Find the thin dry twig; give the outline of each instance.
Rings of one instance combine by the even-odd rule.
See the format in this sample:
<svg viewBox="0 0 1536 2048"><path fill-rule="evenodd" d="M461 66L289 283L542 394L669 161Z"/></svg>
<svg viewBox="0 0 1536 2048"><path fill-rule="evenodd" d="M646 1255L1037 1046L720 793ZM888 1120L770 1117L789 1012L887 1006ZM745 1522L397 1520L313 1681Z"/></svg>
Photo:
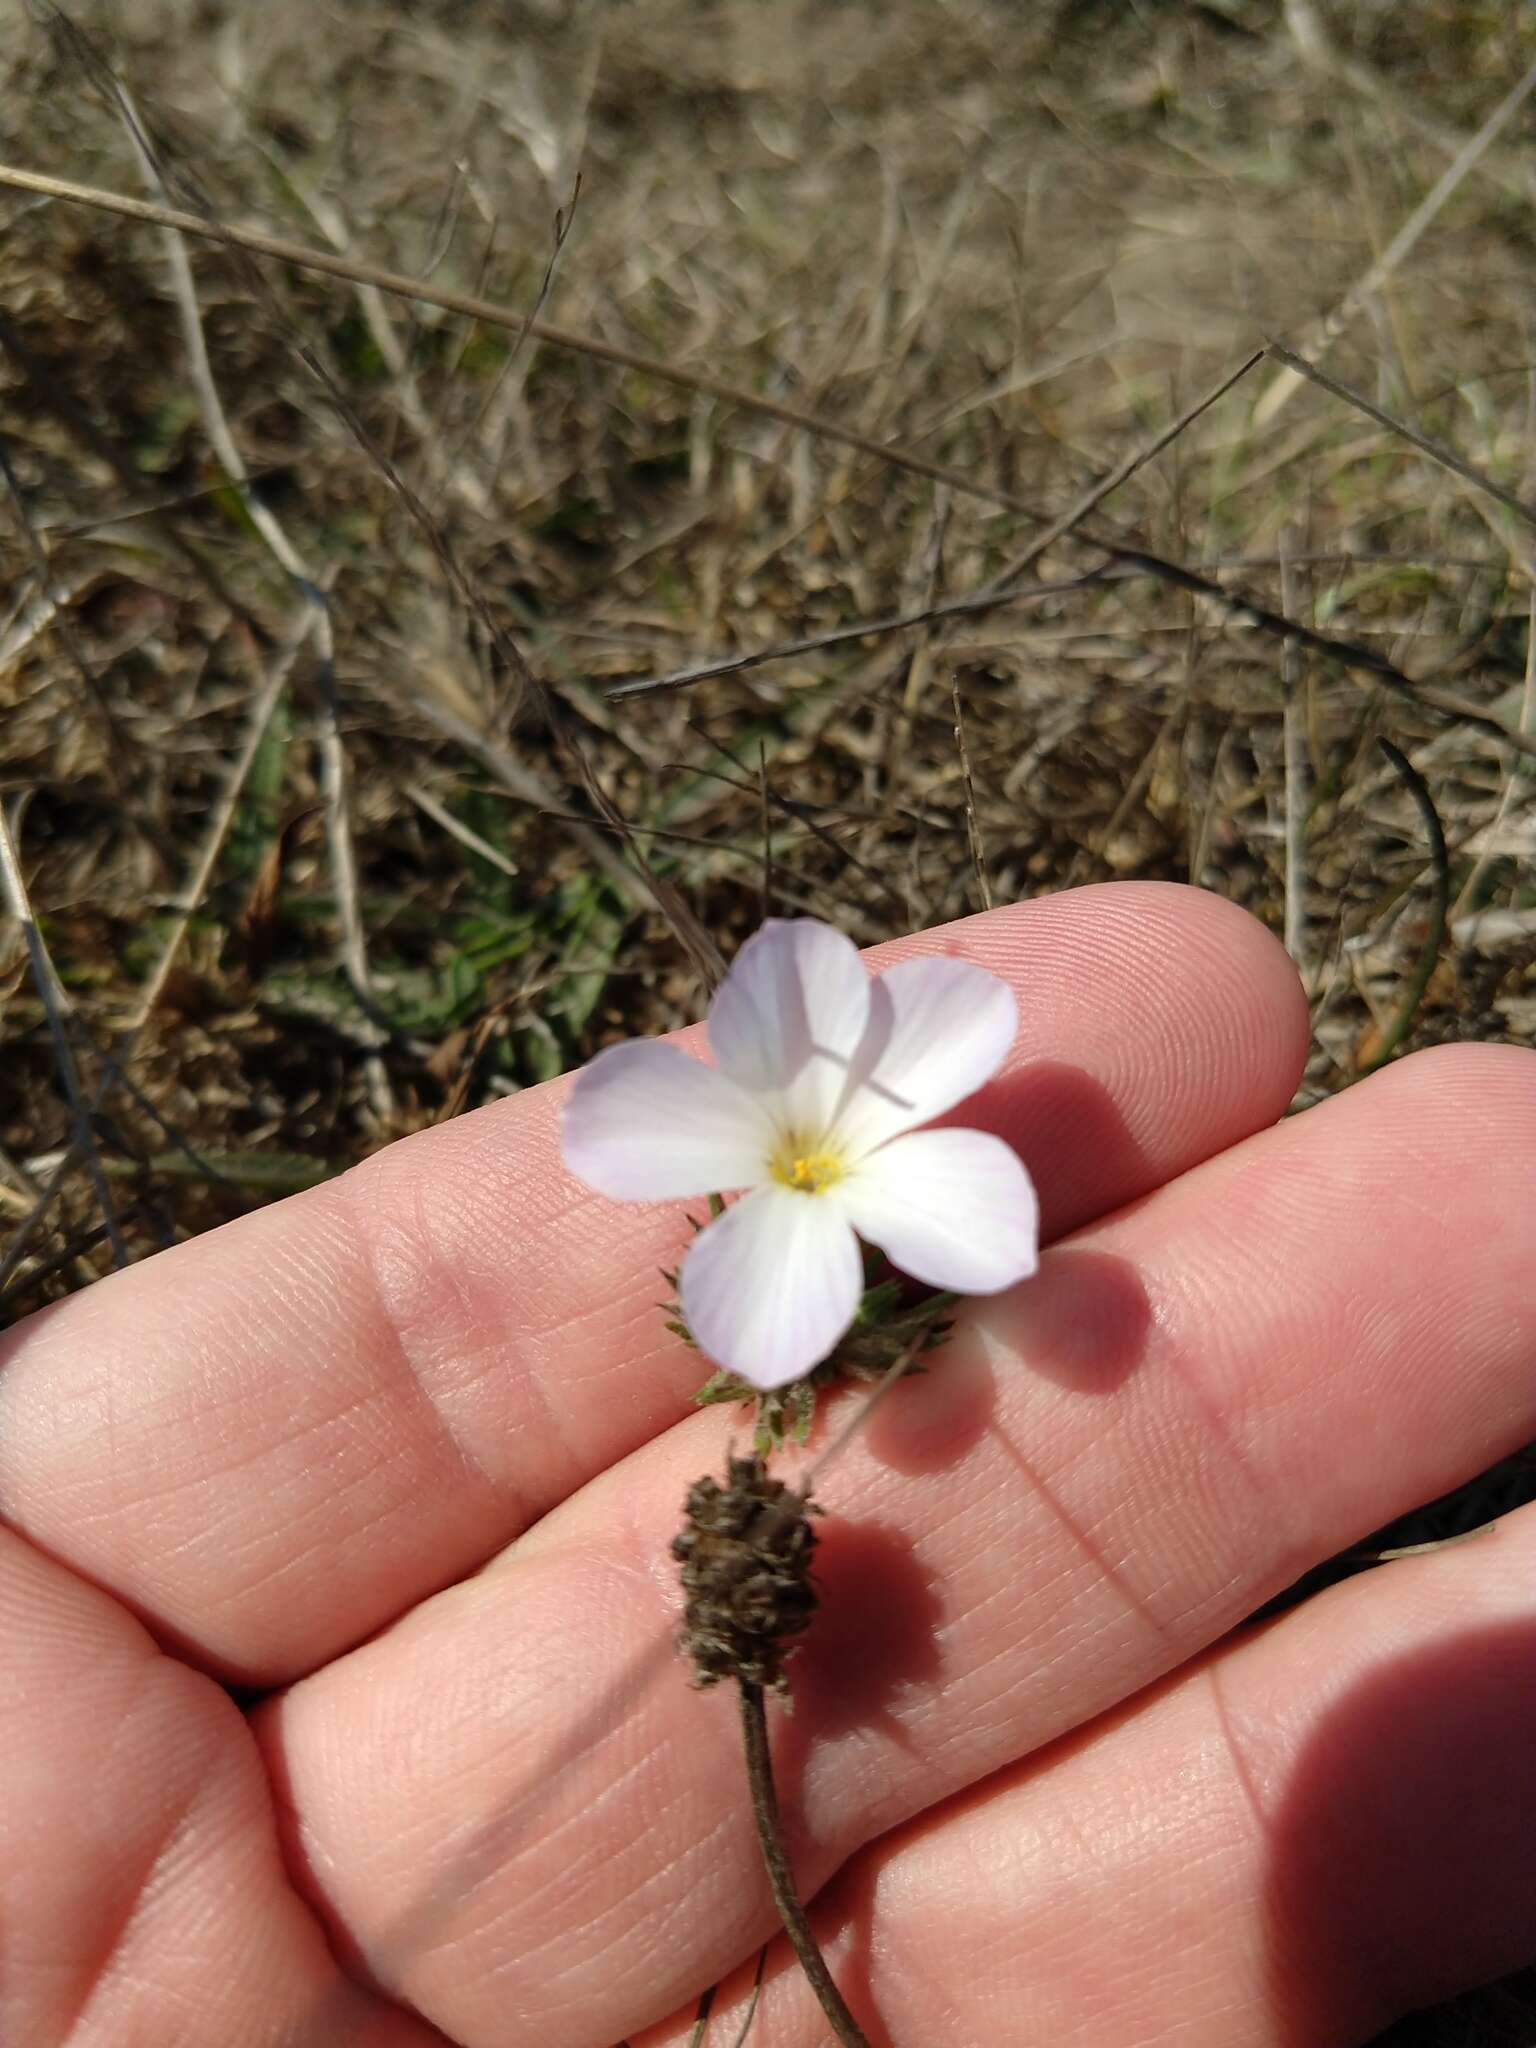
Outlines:
<svg viewBox="0 0 1536 2048"><path fill-rule="evenodd" d="M516 864L503 852L449 811L428 791L417 784L405 784L404 794L452 837L510 878L516 879L520 871Z"/></svg>
<svg viewBox="0 0 1536 2048"><path fill-rule="evenodd" d="M1370 1074L1388 1061L1408 1035L1436 964L1445 936L1450 895L1450 861L1443 828L1427 783L1405 754L1385 737L1378 737L1378 744L1409 792L1424 824L1431 848L1433 884L1432 905L1428 931L1413 975L1393 1017L1382 1031L1368 1058L1360 1063L1360 1075Z"/></svg>
<svg viewBox="0 0 1536 2048"><path fill-rule="evenodd" d="M1324 77L1337 79L1358 94L1385 109L1387 113L1454 159L1468 146L1469 138L1462 132L1446 125L1420 107L1407 92L1398 91L1383 74L1344 52L1332 41L1312 0L1282 0L1285 25L1304 63ZM1493 181L1509 196L1528 206L1533 196L1532 182L1491 157L1491 153L1480 155L1475 168Z"/></svg>
<svg viewBox="0 0 1536 2048"><path fill-rule="evenodd" d="M0 882L10 913L20 928L28 953L34 985L44 1010L53 1041L56 1065L66 1093L75 1130L75 1148L85 1158L115 1265L121 1268L130 1262L92 1130L90 1106L82 1086L72 1044L73 1011L34 916L9 816L0 805ZM39 1196L39 1206L49 1198L51 1183ZM10 1269L9 1261L0 1275L0 1285Z"/></svg>
<svg viewBox="0 0 1536 2048"><path fill-rule="evenodd" d="M436 555L450 584L481 623L504 668L526 689L537 687L519 646L501 623L464 570L449 537L368 430L355 406L317 353L292 324L258 267L247 264L244 271L254 292L287 336L296 356L323 391L339 417L388 482ZM127 127L142 165L161 196L162 227L180 234L171 200L169 168L152 140L118 74L92 39L52 0L36 0L58 44ZM211 205L183 169L177 180L178 189L200 210L186 217L218 225ZM179 303L190 306L196 319L196 301L188 268ZM237 238L225 238L233 249L246 246ZM206 399L211 380L198 393Z"/></svg>
<svg viewBox="0 0 1536 2048"><path fill-rule="evenodd" d="M1476 857L1448 918L1452 926L1472 912L1489 865L1497 856L1497 850L1518 786L1528 782L1528 774L1518 761L1508 767L1497 809L1482 834L1482 850ZM1536 723L1536 587L1532 587L1527 599L1526 658L1519 720L1520 730L1529 731Z"/></svg>
<svg viewBox="0 0 1536 2048"><path fill-rule="evenodd" d="M237 228L216 219L11 165L0 165L0 185L94 208L201 238L352 283L370 283L380 290L502 329L527 332L528 337L710 397L845 445L890 464L1033 518L1039 516L1027 502L973 477L837 422L704 372L543 320L511 307L255 229Z"/></svg>
<svg viewBox="0 0 1536 2048"><path fill-rule="evenodd" d="M245 462L231 432L212 369L185 238L169 227L161 233L162 246L169 269L188 370L209 441L248 518L288 576L302 588L311 584L310 574L277 518L254 491ZM115 77L112 82L116 102L146 183L168 204L169 195L159 163L128 90Z"/></svg>
<svg viewBox="0 0 1536 2048"><path fill-rule="evenodd" d="M774 871L773 856L771 794L765 743L760 736L758 745L762 848L761 919L766 924L772 913Z"/></svg>
<svg viewBox="0 0 1536 2048"><path fill-rule="evenodd" d="M482 405L466 430L461 450L471 437L483 432L488 421L496 415L502 394L510 388L509 381L551 293L560 259L573 226L581 190L581 178L578 170L567 204L556 209L552 226L551 246L537 292L520 329L515 334L507 355ZM498 454L492 467L490 481L492 489L497 485L505 458L506 435L497 435Z"/></svg>
<svg viewBox="0 0 1536 2048"><path fill-rule="evenodd" d="M228 774L188 881L173 900L173 920L132 1017L110 1054L104 1056L103 1069L90 1104L91 1115L99 1113L115 1083L136 1094L126 1069L158 1003L192 919L204 897L220 853L238 809L241 794L288 677L292 661L310 636L310 620L304 613L278 653L248 717L245 738ZM20 1264L69 1175L87 1154L78 1136L63 1154L0 1265L0 1289ZM169 1133L181 1145L178 1133Z"/></svg>
<svg viewBox="0 0 1536 2048"><path fill-rule="evenodd" d="M9 1313L13 1305L54 1275L67 1271L78 1287L93 1285L97 1276L84 1255L109 1241L106 1225L99 1224L74 1233L59 1251L37 1262L22 1277L8 1280L0 1273L0 1313ZM118 1213L119 1226L136 1221L145 1213L145 1205L134 1202ZM35 1201L45 1200L46 1189L38 1186Z"/></svg>
<svg viewBox="0 0 1536 2048"><path fill-rule="evenodd" d="M607 795L586 753L572 739L565 742L575 755L590 801L625 846L638 876L696 969L707 991L713 991L726 978L726 961L708 931L674 885L653 872L622 813Z"/></svg>
<svg viewBox="0 0 1536 2048"><path fill-rule="evenodd" d="M477 476L459 459L460 452L443 449L408 355L390 319L385 296L374 284L359 280L356 287L357 300L370 337L391 377L396 403L422 448L435 486L451 488L473 512L483 514L490 510L491 494ZM286 184L338 254L347 255L350 241L342 211L294 175L283 172ZM270 162L277 163L270 151L263 151Z"/></svg>
<svg viewBox="0 0 1536 2048"><path fill-rule="evenodd" d="M109 779L129 821L161 858L167 857L163 839L146 825L122 775L121 758L130 745L111 709L74 630L67 602L55 582L50 558L35 527L5 439L0 436L0 474L37 577L39 593L48 606L46 621L56 632L80 681L85 700L103 728L104 764Z"/></svg>
<svg viewBox="0 0 1536 2048"><path fill-rule="evenodd" d="M1075 577L1026 586L1002 588L926 606L921 609L848 624L763 649L712 659L660 675L624 679L606 687L604 694L612 702L684 688L715 677L738 674L777 661L824 651L866 638L875 638L957 617L976 616L1013 605L1055 598L1104 580L1106 571L1094 570Z"/></svg>
<svg viewBox="0 0 1536 2048"><path fill-rule="evenodd" d="M1098 505L1177 439L1201 416L1233 388L1263 359L1264 348L1255 349L1231 371L1225 372L1198 398L1148 440L1132 450L1006 565L981 594L985 595L1026 573L1056 542L1075 530Z"/></svg>
<svg viewBox="0 0 1536 2048"><path fill-rule="evenodd" d="M1452 449L1384 410L1359 392L1279 342L1268 339L1262 352L1350 405L1390 431L1403 438L1440 465L1499 502L1529 524L1536 527L1536 510L1514 493L1467 462Z"/></svg>
<svg viewBox="0 0 1536 2048"><path fill-rule="evenodd" d="M951 674L951 692L954 723L954 737L959 760L965 797L967 832L981 907L984 911L993 908L992 892L988 880L981 828L979 823L971 764L966 740L963 705L959 673L957 668Z"/></svg>
<svg viewBox="0 0 1536 2048"><path fill-rule="evenodd" d="M1314 329L1306 351L1313 360L1327 353L1361 310L1391 278L1477 163L1536 88L1535 60L1467 142L1395 234L1381 254ZM1255 430L1268 426L1299 386L1303 377L1295 368L1283 367L1257 402L1253 416Z"/></svg>
<svg viewBox="0 0 1536 2048"><path fill-rule="evenodd" d="M769 1947L765 1944L759 1951L748 2002L732 2048L745 2048L755 2018L763 1984ZM697 2048L697 2044L690 2042L690 2048Z"/></svg>
<svg viewBox="0 0 1536 2048"><path fill-rule="evenodd" d="M288 681L293 662L312 632L308 613L302 614L275 658L250 709L241 746L229 768L200 847L184 885L172 900L173 921L145 983L133 1018L115 1049L117 1059L126 1061L158 1003L187 930L205 896L233 821L248 777Z"/></svg>
<svg viewBox="0 0 1536 2048"><path fill-rule="evenodd" d="M238 619L263 645L270 639L265 627L228 588L207 555L186 538L172 514L206 493L186 493L172 500L143 501L145 477L99 428L66 389L55 365L42 361L30 347L4 309L0 306L0 349L12 360L32 397L58 420L73 437L112 473L127 496L127 505L98 520L49 529L62 539L127 520L143 519L152 533L185 562L214 598L234 618Z"/></svg>
<svg viewBox="0 0 1536 2048"><path fill-rule="evenodd" d="M389 1036L377 1018L359 895L355 849L347 800L348 776L334 687L334 634L329 598L277 518L254 491L242 454L231 430L210 361L193 275L183 234L167 227L162 234L188 365L206 433L254 528L290 579L306 609L318 665L322 711L319 739L322 792L326 801L326 832L341 933L343 966L366 1019L372 1043L365 1055L365 1078L376 1115L385 1120L392 1112L393 1098L387 1070L378 1049ZM92 74L120 114L146 180L166 203L170 195L162 165L126 86L92 51Z"/></svg>
<svg viewBox="0 0 1536 2048"><path fill-rule="evenodd" d="M632 908L642 905L647 899L633 870L601 835L592 820L561 812L555 791L527 763L519 760L509 749L452 708L435 693L418 687L410 690L407 700L414 710L477 761L502 788L519 801L552 816L558 815L585 856L598 866ZM390 696L386 683L377 674L367 678L378 695Z"/></svg>
<svg viewBox="0 0 1536 2048"><path fill-rule="evenodd" d="M1285 808L1284 943L1304 987L1311 988L1308 960L1305 956L1306 834L1309 794L1305 709L1302 697L1302 668L1296 643L1287 639L1280 648L1283 698L1284 804ZM1282 609L1291 616L1299 600L1296 572L1288 549L1299 537L1291 526L1282 533L1281 568Z"/></svg>
<svg viewBox="0 0 1536 2048"><path fill-rule="evenodd" d="M350 804L348 762L340 729L329 606L325 603L314 633L322 714L319 735L321 793L325 801L326 836L341 931L343 967L366 1020L365 1074L374 1112L382 1122L393 1113L393 1093L380 1048L387 1042L389 1031L379 1018L367 953Z"/></svg>
<svg viewBox="0 0 1536 2048"><path fill-rule="evenodd" d="M895 445L878 442L852 428L702 372L542 321L484 299L428 285L380 267L353 262L277 237L9 165L0 165L0 185L109 211L354 282L359 281L500 327L526 331L532 337L782 421L786 424L857 449L885 463L1038 521L1043 515L1022 497ZM1131 542L1084 528L1074 509L1073 537L1117 562L1205 598L1236 620L1280 637L1298 635L1303 644L1348 668L1363 672L1437 710L1475 725L1536 756L1536 737L1517 734L1468 701L1421 685L1375 651L1303 628L1243 593L1229 591L1210 579ZM414 497L377 450L372 451L393 484L410 499ZM425 509L415 500L415 512L425 520Z"/></svg>
<svg viewBox="0 0 1536 2048"><path fill-rule="evenodd" d="M881 891L900 919L903 929L912 923L911 905L889 881L822 826L808 806L786 797L769 783L767 792L772 803L787 817L804 828L842 862L850 866ZM698 722L690 720L688 729L694 732L735 767L740 765L727 746ZM747 790L748 782L702 767L695 772L714 777L737 789Z"/></svg>

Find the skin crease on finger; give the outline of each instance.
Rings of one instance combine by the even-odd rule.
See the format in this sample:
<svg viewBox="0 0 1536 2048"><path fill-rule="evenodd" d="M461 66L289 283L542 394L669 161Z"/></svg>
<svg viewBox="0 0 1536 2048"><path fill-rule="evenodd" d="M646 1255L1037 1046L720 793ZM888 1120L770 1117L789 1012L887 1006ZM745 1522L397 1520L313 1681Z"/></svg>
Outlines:
<svg viewBox="0 0 1536 2048"><path fill-rule="evenodd" d="M1511 1048L1463 1047L1415 1056L1280 1129L1261 1134L1052 1250L1037 1283L968 1311L940 1369L901 1391L838 1466L820 1553L825 1608L795 1667L795 1713L777 1720L777 1753L801 1883L812 1892L875 1836L1106 1711L1198 1653L1308 1565L1475 1471L1536 1433L1536 1304L1528 1284L1536 1238L1536 1063ZM667 1643L676 1595L665 1551L687 1483L721 1464L728 1419L695 1416L579 1493L495 1565L264 1709L258 1726L292 1816L291 1852L343 1944L354 1944L380 1979L472 2048L500 2042L513 2021L548 2048L598 2048L668 2011L754 1951L772 1925L742 1791L739 1744L729 1697L693 1694Z"/></svg>
<svg viewBox="0 0 1536 2048"><path fill-rule="evenodd" d="M1338 1588L1266 1628L1243 1635L1101 1724L931 1812L868 1849L823 1895L812 1918L837 1978L877 2048L923 2042L1049 2042L1053 2048L1351 2048L1403 2013L1527 1963L1536 1951L1536 1769L1529 1742L1536 1697L1536 1506L1464 1544L1391 1565ZM820 2048L826 2025L782 1937L773 1945L749 2038L756 2048ZM752 1965L717 1992L710 2032L732 2042L747 2014ZM631 2048L683 2048L693 2020L692 2005Z"/></svg>
<svg viewBox="0 0 1536 2048"><path fill-rule="evenodd" d="M312 1669L480 1564L567 1494L678 1418L699 1378L697 1362L662 1326L655 1276L686 1240L685 1204L613 1204L574 1186L558 1160L558 1112L566 1084L553 1084L394 1145L350 1175L176 1248L29 1318L0 1341L0 1513L30 1540L128 1602L166 1644L219 1677L265 1687ZM1111 884L1018 905L875 950L875 967L922 950L960 953L1006 976L1020 995L1020 1035L1008 1069L957 1114L1014 1142L1041 1184L1048 1234L1082 1223L1272 1121L1289 1101L1306 1045L1306 1008L1284 952L1252 918L1207 893L1161 884Z"/></svg>

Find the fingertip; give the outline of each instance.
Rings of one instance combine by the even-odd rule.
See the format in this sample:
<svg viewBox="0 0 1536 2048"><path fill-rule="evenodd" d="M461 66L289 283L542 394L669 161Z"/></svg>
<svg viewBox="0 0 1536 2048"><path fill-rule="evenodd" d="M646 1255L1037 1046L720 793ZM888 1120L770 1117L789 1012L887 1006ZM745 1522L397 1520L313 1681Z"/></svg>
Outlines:
<svg viewBox="0 0 1536 2048"><path fill-rule="evenodd" d="M1403 1055L1379 1069L1366 1084L1374 1091L1390 1088L1399 1090L1441 1113L1463 1112L1502 1127L1504 1120L1536 1118L1536 1059L1530 1046L1469 1041L1428 1047Z"/></svg>
<svg viewBox="0 0 1536 2048"><path fill-rule="evenodd" d="M1103 943L1120 947L1127 981L1174 984L1181 1000L1160 1023L1170 1045L1215 1060L1247 1051L1246 1077L1264 1094L1275 1116L1291 1101L1304 1067L1311 1035L1310 1007L1296 968L1278 937L1249 910L1214 892L1183 883L1152 881L1095 885L1080 892L1103 919Z"/></svg>

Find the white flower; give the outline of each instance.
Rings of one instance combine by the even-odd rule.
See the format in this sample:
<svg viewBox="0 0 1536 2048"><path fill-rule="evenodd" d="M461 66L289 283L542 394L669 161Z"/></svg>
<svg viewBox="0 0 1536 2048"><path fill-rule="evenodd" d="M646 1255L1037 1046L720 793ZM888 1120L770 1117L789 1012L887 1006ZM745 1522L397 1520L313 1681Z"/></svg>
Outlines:
<svg viewBox="0 0 1536 2048"><path fill-rule="evenodd" d="M872 980L848 937L815 920L769 921L741 949L709 1012L713 1068L660 1041L633 1041L603 1051L578 1075L563 1115L563 1153L570 1171L601 1193L620 1199L664 1199L748 1189L696 1237L681 1262L679 1298L688 1327L705 1354L761 1390L773 1389L805 1374L830 1353L855 1316L864 1284L859 1236L877 1245L900 1269L929 1286L959 1293L995 1293L1031 1275L1037 1264L1038 1207L1032 1184L1016 1154L996 1136L965 1129L917 1130L976 1090L998 1069L1016 1034L1016 1004L1008 986L980 967L950 958L911 958Z"/></svg>

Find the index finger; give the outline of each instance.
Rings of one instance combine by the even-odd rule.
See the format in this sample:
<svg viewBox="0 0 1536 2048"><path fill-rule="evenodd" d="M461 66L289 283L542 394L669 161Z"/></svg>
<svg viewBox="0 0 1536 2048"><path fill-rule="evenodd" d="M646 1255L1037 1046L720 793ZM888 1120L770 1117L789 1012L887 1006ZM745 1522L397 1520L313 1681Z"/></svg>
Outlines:
<svg viewBox="0 0 1536 2048"><path fill-rule="evenodd" d="M558 1158L558 1111L567 1084L558 1081L395 1145L346 1176L178 1247L29 1318L0 1345L0 1515L56 1557L122 1597L172 1646L222 1677L265 1686L299 1677L479 1565L575 1488L679 1418L702 1375L699 1359L663 1328L658 1275L686 1241L686 1204L615 1205L573 1184ZM1021 1034L1002 1076L963 1108L963 1120L1009 1138L1039 1179L1048 1235L1057 1235L1131 1199L1272 1121L1291 1099L1306 1045L1306 1007L1286 956L1259 924L1218 898L1168 884L1110 884L1010 907L875 949L873 967L919 951L962 954L1010 980L1020 996Z"/></svg>

